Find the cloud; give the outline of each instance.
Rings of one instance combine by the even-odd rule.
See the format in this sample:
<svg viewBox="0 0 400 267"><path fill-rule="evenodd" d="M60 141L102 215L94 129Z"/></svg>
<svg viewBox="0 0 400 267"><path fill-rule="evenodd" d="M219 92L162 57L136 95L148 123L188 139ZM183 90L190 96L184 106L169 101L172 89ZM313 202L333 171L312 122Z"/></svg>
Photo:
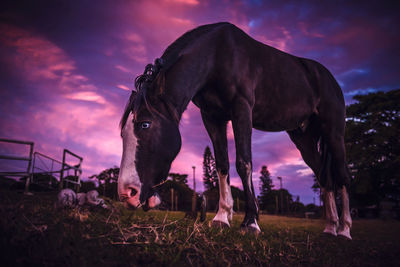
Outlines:
<svg viewBox="0 0 400 267"><path fill-rule="evenodd" d="M14 94L13 97L15 102L25 106L26 113L14 121L1 122L3 126L8 128L13 135L19 138L27 140L38 140L36 149L44 149L46 153L59 159L62 146L75 148L74 152L85 157L85 163L92 162L96 159L87 160L87 151L98 151L94 154L103 155L109 158L114 158L116 164L121 153L121 148L118 129L118 118L117 109L101 94L96 86L90 83L90 80L79 72L74 61L64 51L48 40L20 28L2 25L6 41L2 40L2 45L13 49L14 54L8 55L13 58L14 68L19 69L23 74L19 78L30 82L29 86L23 90L35 89L35 94L42 97L40 106L26 98L24 94ZM101 171L100 168L92 169L84 167L85 174ZM19 106L14 104L14 106L8 106L10 114ZM25 127L9 127L14 123Z"/></svg>
<svg viewBox="0 0 400 267"><path fill-rule="evenodd" d="M128 68L121 65L116 65L115 68L125 73L130 73L131 72Z"/></svg>
<svg viewBox="0 0 400 267"><path fill-rule="evenodd" d="M120 84L118 85L117 86L117 87L123 90L130 91L132 90L128 87L124 85Z"/></svg>
<svg viewBox="0 0 400 267"><path fill-rule="evenodd" d="M69 75L75 68L73 63L60 48L47 40L38 36L36 36L25 30L11 25L4 24L0 24L1 40L1 44L6 47L12 48L16 56L13 60L13 62L19 69L23 71L26 78L32 81L51 80L57 80L63 75Z"/></svg>
<svg viewBox="0 0 400 267"><path fill-rule="evenodd" d="M67 94L65 96L67 99L78 100L94 102L100 104L104 104L106 103L105 99L101 96L93 92L83 91L84 92L79 92L75 93Z"/></svg>
<svg viewBox="0 0 400 267"><path fill-rule="evenodd" d="M199 4L199 1L195 0L165 0L166 3L173 3L182 4L191 5L195 6Z"/></svg>

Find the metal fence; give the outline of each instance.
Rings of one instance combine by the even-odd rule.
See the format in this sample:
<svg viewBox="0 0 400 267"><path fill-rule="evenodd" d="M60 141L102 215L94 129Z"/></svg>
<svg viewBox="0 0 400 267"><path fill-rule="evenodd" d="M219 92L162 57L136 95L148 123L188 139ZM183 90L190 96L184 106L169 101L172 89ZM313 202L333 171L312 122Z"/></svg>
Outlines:
<svg viewBox="0 0 400 267"><path fill-rule="evenodd" d="M62 162L43 154L39 152L34 152L33 156L33 160L32 169L30 177L31 183L42 184L40 185L45 186L51 188L56 188L59 186L54 183L58 183L60 179L60 171L62 164Z"/></svg>
<svg viewBox="0 0 400 267"><path fill-rule="evenodd" d="M17 140L10 139L0 138L0 142L7 143L17 144L22 145L29 146L29 156L25 157L18 156L12 155L0 155L0 159L6 160L19 161L24 161L28 162L27 166L26 171L2 171L1 170L0 175L5 176L23 177L27 176L26 182L25 191L28 191L29 187L29 178L31 174L32 158L34 146L34 142L25 141Z"/></svg>
<svg viewBox="0 0 400 267"><path fill-rule="evenodd" d="M33 152L34 146L33 142L0 138L0 142L22 145L29 145L29 156L1 155L0 153L0 160L23 161L28 162L26 170L22 171L0 171L0 176L26 177L25 188L25 192L29 192L29 187L31 183L40 184L42 186L46 186L50 188L56 188L55 183L58 183L60 189L67 187L71 184L74 186L76 191L79 191L80 183L80 178L82 171L81 167L83 158L64 148L62 162L39 152ZM72 165L67 163L67 156L73 157L73 158L78 160L78 164Z"/></svg>
<svg viewBox="0 0 400 267"><path fill-rule="evenodd" d="M80 176L82 172L81 167L81 163L82 165L83 158L70 151L66 149L64 149L63 154L62 168L60 171L60 186L59 184L60 189L65 188L63 187L68 187L68 184L73 184L75 187L75 191L77 192L79 191L80 183ZM75 165L70 165L66 163L66 157L69 155L79 160L79 163ZM73 175L70 175L72 171Z"/></svg>

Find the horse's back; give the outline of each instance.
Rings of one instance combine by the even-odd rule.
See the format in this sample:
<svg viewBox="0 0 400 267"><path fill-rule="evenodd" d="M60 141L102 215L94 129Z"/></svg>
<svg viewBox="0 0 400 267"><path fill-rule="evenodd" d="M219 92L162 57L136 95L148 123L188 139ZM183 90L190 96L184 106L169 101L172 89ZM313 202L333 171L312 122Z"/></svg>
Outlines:
<svg viewBox="0 0 400 267"><path fill-rule="evenodd" d="M335 108L343 109L344 105L343 96L340 88L330 72L321 64L312 60L298 57L279 50L255 40L243 31L231 23L220 23L207 26L207 38L202 38L204 43L200 46L207 49L209 58L205 62L213 62L211 69L211 78L194 100L199 107L204 106L211 110L213 106L220 112L225 107L232 106L231 104L238 96L247 98L253 109L253 123L255 128L267 131L281 131L295 128L311 115L318 112L319 105L323 102L327 109Z"/></svg>

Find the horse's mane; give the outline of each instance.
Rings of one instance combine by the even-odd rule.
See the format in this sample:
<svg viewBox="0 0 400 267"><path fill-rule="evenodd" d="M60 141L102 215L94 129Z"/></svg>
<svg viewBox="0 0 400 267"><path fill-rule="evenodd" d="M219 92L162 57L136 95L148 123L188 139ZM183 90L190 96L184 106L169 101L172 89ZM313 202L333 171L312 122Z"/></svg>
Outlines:
<svg viewBox="0 0 400 267"><path fill-rule="evenodd" d="M143 101L151 113L160 113L149 103L147 94L153 82L157 82L159 87L159 94L163 92L165 80L165 72L169 69L178 61L182 50L195 41L199 37L208 33L218 27L224 25L231 25L225 21L220 23L204 25L196 28L185 33L166 48L161 58L157 58L154 63L146 65L144 72L135 78L135 86L136 90L133 90L129 100L126 106L120 122L121 132L124 127L129 116L130 112L132 112L135 119L139 107Z"/></svg>

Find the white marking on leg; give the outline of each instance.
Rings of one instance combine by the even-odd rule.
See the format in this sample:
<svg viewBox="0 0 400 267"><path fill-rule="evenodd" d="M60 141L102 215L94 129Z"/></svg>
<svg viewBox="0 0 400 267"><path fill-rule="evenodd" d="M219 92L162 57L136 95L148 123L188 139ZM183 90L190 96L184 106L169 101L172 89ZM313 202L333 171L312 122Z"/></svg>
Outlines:
<svg viewBox="0 0 400 267"><path fill-rule="evenodd" d="M222 222L229 226L230 226L229 221L233 220L232 219L233 211L233 200L230 186L227 181L228 175L223 175L219 172L218 171L219 181L219 191L220 195L219 204L219 208L217 213L213 220L213 222L215 221Z"/></svg>
<svg viewBox="0 0 400 267"><path fill-rule="evenodd" d="M131 112L128 117L127 121L122 131L123 139L123 153L121 161L120 170L118 181L118 192L120 200L124 201L134 207L140 206L139 196L140 196L141 183L138 175L136 170L135 159L137 144L137 139L134 134L133 117ZM133 189L137 191L136 195L131 196L131 192Z"/></svg>
<svg viewBox="0 0 400 267"><path fill-rule="evenodd" d="M340 189L340 191L342 198L342 212L341 217L339 222L338 235L343 236L351 240L350 229L352 225L352 220L350 212L349 203L349 198L346 187L344 185L341 191Z"/></svg>
<svg viewBox="0 0 400 267"><path fill-rule="evenodd" d="M251 188L252 180L252 165L253 164L249 163L247 164L246 165L246 173L247 181L249 188ZM257 232L261 232L255 217L254 222L247 226L252 228ZM258 207L256 204L256 211L258 214Z"/></svg>
<svg viewBox="0 0 400 267"><path fill-rule="evenodd" d="M338 217L335 201L335 197L333 192L326 191L326 189L323 189L325 211L327 223L325 228L323 232L326 233L331 234L335 236L337 235Z"/></svg>
<svg viewBox="0 0 400 267"><path fill-rule="evenodd" d="M249 225L248 226L255 229L257 233L258 232L261 232L260 227L259 227L257 222L255 219L255 222Z"/></svg>

